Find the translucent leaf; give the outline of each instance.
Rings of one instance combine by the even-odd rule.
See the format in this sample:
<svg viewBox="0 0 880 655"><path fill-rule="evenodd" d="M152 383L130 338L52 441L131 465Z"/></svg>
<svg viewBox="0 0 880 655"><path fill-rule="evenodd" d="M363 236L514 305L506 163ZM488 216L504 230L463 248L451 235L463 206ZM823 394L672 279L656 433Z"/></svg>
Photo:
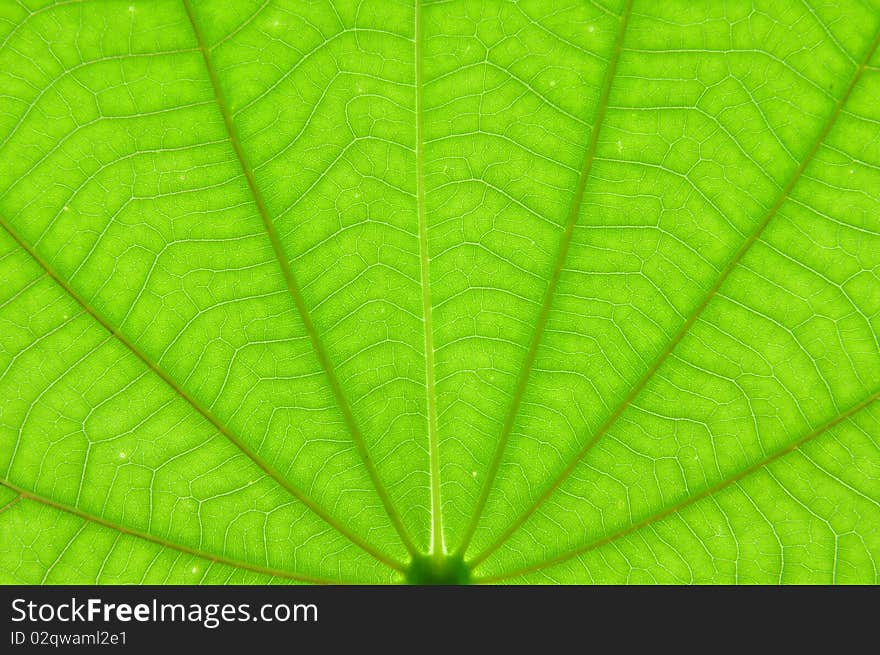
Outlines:
<svg viewBox="0 0 880 655"><path fill-rule="evenodd" d="M870 582L880 581L880 8L872 2L496 0L398 1L188 0L0 2L0 516L0 583L521 582Z"/></svg>

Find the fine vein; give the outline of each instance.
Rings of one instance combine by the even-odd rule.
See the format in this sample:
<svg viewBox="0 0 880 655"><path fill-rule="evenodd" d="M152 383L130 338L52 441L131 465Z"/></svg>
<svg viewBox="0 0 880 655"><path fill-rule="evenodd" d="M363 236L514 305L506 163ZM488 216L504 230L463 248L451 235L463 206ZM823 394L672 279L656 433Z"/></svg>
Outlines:
<svg viewBox="0 0 880 655"><path fill-rule="evenodd" d="M430 465L431 511L431 552L436 557L440 557L445 551L442 521L442 512L440 486L440 470L434 359L435 354L433 341L432 322L432 306L430 290L430 260L428 248L424 177L423 167L424 163L422 76L422 28L420 0L415 0L415 38L414 51L416 98L416 173L420 261L426 376L426 394L428 437Z"/></svg>
<svg viewBox="0 0 880 655"><path fill-rule="evenodd" d="M318 360L325 374L356 448L388 516L404 545L411 554L415 549L370 456L362 433L311 316L264 200L256 181L255 176L242 147L215 69L211 59L210 52L191 6L190 0L183 0L189 20L196 37L213 89L215 96L229 139L240 165L289 291L300 316Z"/></svg>
<svg viewBox="0 0 880 655"><path fill-rule="evenodd" d="M880 30L875 35L846 89L833 108L826 122L798 167L793 173L775 201L753 231L729 260L702 299L657 357L620 403L608 416L563 470L531 505L489 546L473 559L474 566L483 561L500 546L553 494L575 469L583 458L599 440L617 421L623 413L634 401L705 310L729 276L750 249L757 241L788 198L800 178L813 159L830 132L880 43Z"/></svg>
<svg viewBox="0 0 880 655"><path fill-rule="evenodd" d="M727 487L766 467L777 460L795 451L817 437L825 433L869 406L880 398L880 390L877 390L861 401L819 427L777 451L731 476L644 519L630 525L607 536L538 563L510 572L478 579L479 583L489 583L512 578L556 565L622 538L644 528L701 500L718 493Z"/></svg>
<svg viewBox="0 0 880 655"><path fill-rule="evenodd" d="M137 529L133 529L66 504L28 491L4 479L0 479L0 485L5 487L19 494L17 498L13 503L23 499L33 501L78 517L83 520L92 523L174 550L208 560L215 563L226 565L267 575L316 584L343 584L338 581L309 576L281 569L272 568L218 555L180 544ZM2 509L8 508L11 503Z"/></svg>
<svg viewBox="0 0 880 655"><path fill-rule="evenodd" d="M204 405L194 396L189 393L132 341L104 317L48 264L31 245L24 240L4 217L0 215L0 224L6 231L31 258L40 265L49 277L75 301L81 306L83 310L123 345L161 379L179 396L189 404L219 432L276 482L342 535L374 557L387 565L400 570L401 564L388 557L351 531L341 522L334 518L307 495L296 487L284 476L256 453L236 434L227 427Z"/></svg>
<svg viewBox="0 0 880 655"><path fill-rule="evenodd" d="M497 474L527 386L549 315L563 267L568 253L581 207L586 186L593 164L603 121L607 110L611 88L622 49L624 37L632 7L632 0L628 0L621 16L619 28L604 79L587 148L563 234L560 241L552 272L543 299L529 346L519 374L509 408L504 420L495 449L472 516L465 531L458 553L464 555L478 525Z"/></svg>

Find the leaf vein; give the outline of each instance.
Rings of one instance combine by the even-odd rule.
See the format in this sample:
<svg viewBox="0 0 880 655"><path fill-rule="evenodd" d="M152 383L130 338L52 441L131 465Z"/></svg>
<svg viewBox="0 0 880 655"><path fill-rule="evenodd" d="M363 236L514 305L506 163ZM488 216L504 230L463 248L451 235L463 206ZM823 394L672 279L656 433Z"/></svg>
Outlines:
<svg viewBox="0 0 880 655"><path fill-rule="evenodd" d="M306 494L296 487L269 464L261 458L237 435L228 428L205 406L173 380L170 375L99 313L48 264L15 230L4 217L0 216L0 224L12 238L17 242L60 288L82 307L85 312L90 316L123 345L174 391L179 396L188 403L220 433L276 482L298 500L307 506L310 510L352 542L380 561L393 568L400 569L401 564L387 557L347 528L344 524L333 517Z"/></svg>
<svg viewBox="0 0 880 655"><path fill-rule="evenodd" d="M458 551L462 556L466 552L480 521L498 471L533 368L549 316L556 290L572 240L587 183L594 161L602 125L609 102L611 88L622 49L625 34L632 8L633 0L628 0L620 17L620 24L596 109L592 128L582 167L566 222L565 230L560 240L552 272L548 282L532 336L496 446L472 516L466 528Z"/></svg>
<svg viewBox="0 0 880 655"><path fill-rule="evenodd" d="M349 432L382 504L400 538L407 550L413 553L415 549L368 452L365 441L351 407L344 393L332 363L312 319L277 232L237 134L233 119L223 95L221 86L206 43L189 0L182 0L200 49L231 144L245 176L247 184L267 233L287 286L295 304L318 360L325 374Z"/></svg>
<svg viewBox="0 0 880 655"><path fill-rule="evenodd" d="M572 460L531 505L515 519L511 525L491 544L473 559L474 566L483 561L523 525L572 473L580 462L604 434L608 432L641 392L697 321L733 271L756 242L787 200L802 175L814 158L830 132L880 43L880 30L878 30L844 92L838 100L825 123L798 167L797 167L776 199L753 231L732 256L712 285L679 329L653 362L615 409L588 439Z"/></svg>
<svg viewBox="0 0 880 655"><path fill-rule="evenodd" d="M541 562L514 571L478 579L479 583L488 583L516 577L553 566L606 545L613 544L622 538L651 526L657 522L705 498L712 497L724 489L767 467L774 462L797 450L811 441L851 418L880 399L880 388L859 402L795 441L723 480L666 508L609 535Z"/></svg>
<svg viewBox="0 0 880 655"><path fill-rule="evenodd" d="M176 551L205 559L212 562L267 575L317 584L343 584L334 580L309 576L289 571L254 564L244 561L219 555L174 542L140 530L133 529L96 515L81 510L75 507L26 490L4 479L0 479L0 485L20 494L17 498L0 510L7 510L19 500L29 500L75 516L85 521L84 526L93 523L114 530L120 534L129 535ZM65 548L70 548L71 540Z"/></svg>

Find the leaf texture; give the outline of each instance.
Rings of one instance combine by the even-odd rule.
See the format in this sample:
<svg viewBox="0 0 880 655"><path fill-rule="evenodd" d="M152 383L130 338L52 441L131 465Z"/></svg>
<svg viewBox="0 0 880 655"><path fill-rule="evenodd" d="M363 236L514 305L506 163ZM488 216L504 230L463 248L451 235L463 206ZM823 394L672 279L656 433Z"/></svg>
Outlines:
<svg viewBox="0 0 880 655"><path fill-rule="evenodd" d="M873 2L494 0L297 2L293 0L1 0L0 5L0 523L0 583L335 583L442 582L592 583L878 583L880 556L880 6Z"/></svg>

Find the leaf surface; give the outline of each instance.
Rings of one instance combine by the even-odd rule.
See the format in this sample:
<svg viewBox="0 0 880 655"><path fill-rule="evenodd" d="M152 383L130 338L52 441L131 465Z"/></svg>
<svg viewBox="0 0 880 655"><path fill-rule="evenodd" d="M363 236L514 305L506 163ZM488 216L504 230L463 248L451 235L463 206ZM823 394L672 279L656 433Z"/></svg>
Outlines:
<svg viewBox="0 0 880 655"><path fill-rule="evenodd" d="M25 583L538 582L870 582L880 579L880 10L873 2L554 1L336 2L178 0L0 2L0 551L0 581Z"/></svg>

